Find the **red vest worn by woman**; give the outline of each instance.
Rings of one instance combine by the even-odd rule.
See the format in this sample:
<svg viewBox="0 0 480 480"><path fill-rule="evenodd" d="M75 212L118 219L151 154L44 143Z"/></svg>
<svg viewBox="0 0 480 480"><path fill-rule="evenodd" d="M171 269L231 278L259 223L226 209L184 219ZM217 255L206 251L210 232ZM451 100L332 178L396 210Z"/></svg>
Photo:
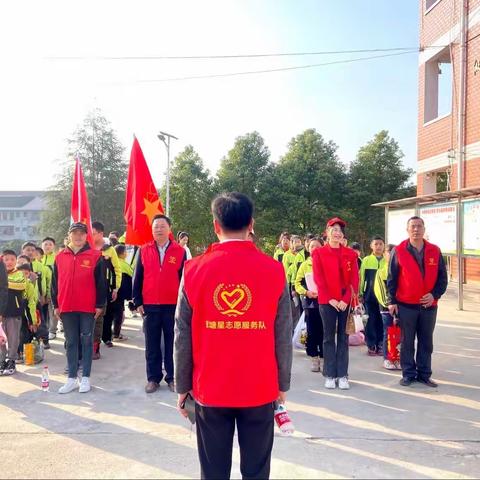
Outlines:
<svg viewBox="0 0 480 480"><path fill-rule="evenodd" d="M75 312L94 313L96 304L96 292L95 269L98 262L101 258L101 252L93 249L89 248L74 254L70 248L66 248L57 254L55 260L57 275L58 294L57 299L60 313Z"/></svg>
<svg viewBox="0 0 480 480"><path fill-rule="evenodd" d="M213 245L205 254L190 261L185 265L184 280L184 290L193 311L192 325L193 375L194 398L203 405L221 407L252 407L266 404L275 400L279 394L278 369L275 353L275 321L279 300L285 288L285 274L282 264L259 251L251 241L232 241Z"/></svg>
<svg viewBox="0 0 480 480"><path fill-rule="evenodd" d="M395 251L399 267L399 273L396 297L397 301L401 303L420 305L420 300L426 293L431 293L437 281L440 255L440 248L424 240L424 267L425 273L424 277L413 255L408 251L407 246L410 240L405 240L395 248ZM438 302L435 300L434 305Z"/></svg>
<svg viewBox="0 0 480 480"><path fill-rule="evenodd" d="M314 279L318 289L318 304L328 304L331 299L342 300L346 303L350 302L352 294L352 287L355 295L358 293L359 279L358 262L357 264L358 257L355 251L347 247L340 246L337 251L327 244L323 247L315 249L312 253L312 262Z"/></svg>
<svg viewBox="0 0 480 480"><path fill-rule="evenodd" d="M177 302L180 279L179 271L183 267L184 259L186 252L180 245L173 241L171 241L165 253L163 264L160 264L160 255L156 241L152 241L141 247L140 253L144 271L143 286L142 292L144 305L175 305Z"/></svg>

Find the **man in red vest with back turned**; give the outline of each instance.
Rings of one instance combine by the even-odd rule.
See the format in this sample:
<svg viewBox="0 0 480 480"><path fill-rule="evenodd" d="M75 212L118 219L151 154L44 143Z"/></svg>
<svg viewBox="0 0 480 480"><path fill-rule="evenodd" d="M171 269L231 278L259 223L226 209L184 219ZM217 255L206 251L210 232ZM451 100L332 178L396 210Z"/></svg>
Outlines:
<svg viewBox="0 0 480 480"><path fill-rule="evenodd" d="M402 378L399 383L403 386L410 386L413 382L417 381L434 388L438 386L432 379L431 358L433 350L433 335L437 314L437 302L446 290L448 282L446 267L439 247L424 240L425 226L422 218L415 216L407 221L407 231L409 238L398 245L391 253L387 283L389 310L392 316L398 316L402 333L402 341L400 358L402 370ZM417 337L417 352L415 361L415 337Z"/></svg>
<svg viewBox="0 0 480 480"><path fill-rule="evenodd" d="M157 390L163 377L162 362L164 362L166 373L165 380L170 390L174 392L174 374L173 353L174 331L174 317L180 281L186 257L186 251L182 247L171 239L171 221L166 215L156 215L152 222L152 231L154 240L142 246L136 264L133 281L133 301L137 311L144 317L145 352L146 362L147 384L145 388L146 393L152 393ZM165 352L163 357L161 346L162 332L164 337Z"/></svg>
<svg viewBox="0 0 480 480"><path fill-rule="evenodd" d="M180 412L187 416L183 403L189 393L195 400L198 446L202 479L230 478L234 432L237 425L241 459L240 468L243 478L269 478L273 438L274 416L274 401L285 402L285 393L290 387L292 355L291 335L292 325L289 294L282 264L263 254L247 238L253 227L253 204L246 195L234 192L218 196L212 203L215 233L221 242L211 246L206 253L186 263L177 307L175 330L175 380Z"/></svg>

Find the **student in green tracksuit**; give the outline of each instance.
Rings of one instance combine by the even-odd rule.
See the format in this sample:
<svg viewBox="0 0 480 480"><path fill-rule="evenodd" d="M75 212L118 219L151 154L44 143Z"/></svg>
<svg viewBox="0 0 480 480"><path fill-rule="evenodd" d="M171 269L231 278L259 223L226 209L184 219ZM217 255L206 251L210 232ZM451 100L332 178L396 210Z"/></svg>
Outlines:
<svg viewBox="0 0 480 480"><path fill-rule="evenodd" d="M363 259L360 271L360 283L359 294L364 304L369 317L367 323L365 331L368 350L368 355L372 356L379 355L383 355L383 323L380 311L380 306L374 291L375 278L377 271L385 266L386 262L384 256L385 245L383 238L379 236L375 236L371 241L370 246L372 253Z"/></svg>
<svg viewBox="0 0 480 480"><path fill-rule="evenodd" d="M297 254L303 249L303 245L301 237L297 235L292 235L290 241L290 249L284 254L282 262L284 267L285 272L290 294L293 323L294 329L301 315L301 307L299 299L294 289L295 275L296 269L295 267Z"/></svg>
<svg viewBox="0 0 480 480"><path fill-rule="evenodd" d="M278 262L283 262L283 257L285 253L289 250L290 246L290 235L286 232L282 232L279 239L279 243L276 247L275 249L273 259L280 261Z"/></svg>
<svg viewBox="0 0 480 480"><path fill-rule="evenodd" d="M41 258L41 262L44 267L48 268L53 276L53 268L56 256L56 243L54 238L50 237L45 237L42 241L42 247L44 254ZM47 322L49 330L49 340L55 339L56 337L58 325L58 318L53 313L53 308L51 300L51 277L50 279L50 286L48 289L49 294L47 300L48 303L43 307L43 316L49 320Z"/></svg>
<svg viewBox="0 0 480 480"><path fill-rule="evenodd" d="M311 372L319 372L321 369L321 358L323 358L323 326L317 299L318 293L312 290L308 290L306 279L307 274L313 275L312 259L310 255L300 266L296 274L295 285L295 289L298 295L300 295L307 325L307 334L306 353L312 359ZM320 238L315 237L310 240L308 248L310 254L317 248L321 248L323 244Z"/></svg>
<svg viewBox="0 0 480 480"><path fill-rule="evenodd" d="M392 325L394 320L388 309L387 302L387 292L386 283L388 275L388 265L390 253L395 246L392 244L388 244L385 249L385 253L384 255L385 261L381 267L377 270L374 285L374 293L379 304L383 325L383 344L384 368L388 370L396 370L400 369L399 362L392 362L387 359L387 329Z"/></svg>
<svg viewBox="0 0 480 480"><path fill-rule="evenodd" d="M37 335L41 339L45 349L50 349L49 339L49 335L47 323L47 319L43 316L42 309L44 305L48 304L49 289L48 278L47 278L49 274L48 267L44 266L36 257L38 256L37 247L34 242L25 242L22 246L22 254L27 256L30 260L33 271L37 277L37 282L40 306L40 310L42 314L41 323L37 331Z"/></svg>

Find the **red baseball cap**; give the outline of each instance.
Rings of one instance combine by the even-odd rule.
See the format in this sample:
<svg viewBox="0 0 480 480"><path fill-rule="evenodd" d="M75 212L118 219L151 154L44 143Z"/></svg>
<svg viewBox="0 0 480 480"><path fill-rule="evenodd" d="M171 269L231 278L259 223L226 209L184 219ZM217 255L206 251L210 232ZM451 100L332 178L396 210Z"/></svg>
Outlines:
<svg viewBox="0 0 480 480"><path fill-rule="evenodd" d="M339 217L335 217L327 221L327 227L330 227L336 224L337 224L344 228L346 227L346 222L340 218Z"/></svg>

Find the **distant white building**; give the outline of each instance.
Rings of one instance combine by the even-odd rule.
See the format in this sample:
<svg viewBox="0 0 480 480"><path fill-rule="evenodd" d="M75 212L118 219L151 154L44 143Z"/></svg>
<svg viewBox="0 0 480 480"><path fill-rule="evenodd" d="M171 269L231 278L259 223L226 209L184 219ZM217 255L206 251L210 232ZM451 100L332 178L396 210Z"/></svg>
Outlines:
<svg viewBox="0 0 480 480"><path fill-rule="evenodd" d="M45 208L45 200L43 191L0 191L0 244L14 240L29 240L40 241L38 226L40 222L42 212Z"/></svg>

